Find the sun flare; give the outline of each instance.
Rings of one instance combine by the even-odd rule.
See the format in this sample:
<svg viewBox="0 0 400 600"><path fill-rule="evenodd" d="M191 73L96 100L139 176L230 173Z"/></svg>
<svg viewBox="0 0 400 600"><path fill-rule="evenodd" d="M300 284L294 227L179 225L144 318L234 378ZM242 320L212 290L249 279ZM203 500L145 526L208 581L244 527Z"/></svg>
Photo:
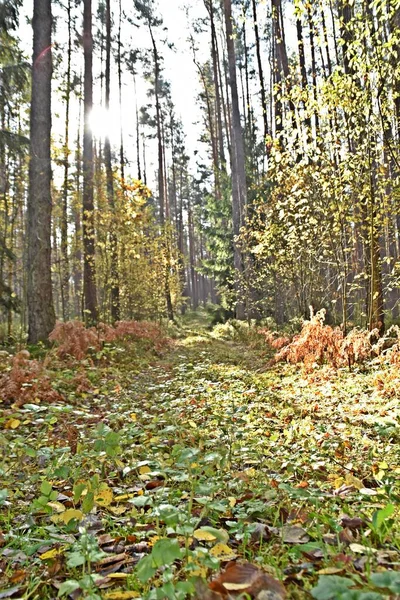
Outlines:
<svg viewBox="0 0 400 600"><path fill-rule="evenodd" d="M99 139L110 138L111 142L115 142L118 140L121 126L119 114L116 112L98 106L94 106L90 116L90 127L94 136Z"/></svg>

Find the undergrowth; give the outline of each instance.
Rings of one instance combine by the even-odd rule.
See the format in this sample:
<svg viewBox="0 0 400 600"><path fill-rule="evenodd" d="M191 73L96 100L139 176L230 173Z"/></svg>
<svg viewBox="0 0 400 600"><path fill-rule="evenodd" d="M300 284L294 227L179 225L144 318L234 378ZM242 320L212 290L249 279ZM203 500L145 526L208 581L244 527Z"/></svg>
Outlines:
<svg viewBox="0 0 400 600"><path fill-rule="evenodd" d="M238 600L243 598L284 600L336 599L366 600L397 599L400 588L398 566L400 559L399 503L400 495L398 380L400 360L399 331L395 328L381 339L356 329L347 336L325 325L321 314L313 316L291 340L272 329L233 322L213 330L197 330L172 344L159 325L128 323L86 329L79 323L58 325L52 336L54 345L41 360L24 350L14 357L0 356L4 372L0 385L3 412L0 416L0 507L0 585L2 597L41 600L68 597L95 600L161 599ZM278 361L266 364L275 352Z"/></svg>

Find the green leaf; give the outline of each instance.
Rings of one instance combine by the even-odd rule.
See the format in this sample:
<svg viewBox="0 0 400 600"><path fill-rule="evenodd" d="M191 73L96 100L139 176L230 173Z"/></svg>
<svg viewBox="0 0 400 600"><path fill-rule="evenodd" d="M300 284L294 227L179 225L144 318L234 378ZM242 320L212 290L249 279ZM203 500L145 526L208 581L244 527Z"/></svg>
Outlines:
<svg viewBox="0 0 400 600"><path fill-rule="evenodd" d="M156 542L153 548L151 555L153 559L155 566L159 567L172 564L177 559L181 558L182 554L178 541L175 539L161 539Z"/></svg>
<svg viewBox="0 0 400 600"><path fill-rule="evenodd" d="M63 582L60 587L58 593L58 597L68 594L70 594L80 588L79 582L75 580L68 580L64 582Z"/></svg>
<svg viewBox="0 0 400 600"><path fill-rule="evenodd" d="M148 555L140 560L136 568L136 573L138 578L142 583L146 583L147 581L153 577L157 569L153 565L153 560L151 555Z"/></svg>
<svg viewBox="0 0 400 600"><path fill-rule="evenodd" d="M87 485L84 483L78 483L80 484L76 484L73 488L74 496L74 502L75 504L79 501L84 490L87 489Z"/></svg>
<svg viewBox="0 0 400 600"><path fill-rule="evenodd" d="M82 503L82 511L86 514L90 513L94 506L94 493L92 492L88 492L84 498L83 502Z"/></svg>
<svg viewBox="0 0 400 600"><path fill-rule="evenodd" d="M339 595L346 591L355 584L351 579L333 575L331 576L321 576L316 587L311 590L311 596L317 600L335 600L341 596Z"/></svg>
<svg viewBox="0 0 400 600"><path fill-rule="evenodd" d="M9 493L7 489L2 489L4 490L0 490L0 506L4 504Z"/></svg>
<svg viewBox="0 0 400 600"><path fill-rule="evenodd" d="M351 590L339 595L340 600L383 600L383 596L374 592L366 592L355 590Z"/></svg>
<svg viewBox="0 0 400 600"><path fill-rule="evenodd" d="M372 574L370 578L374 585L380 588L386 588L396 594L400 594L400 571L395 572L391 571L384 571L386 572L376 573Z"/></svg>
<svg viewBox="0 0 400 600"><path fill-rule="evenodd" d="M78 566L82 566L85 562L85 556L79 552L72 552L69 556L67 563L67 566L73 568Z"/></svg>
<svg viewBox="0 0 400 600"><path fill-rule="evenodd" d="M40 491L42 495L46 496L50 496L51 492L52 492L52 488L51 484L47 481L43 481L40 487Z"/></svg>
<svg viewBox="0 0 400 600"><path fill-rule="evenodd" d="M382 525L387 519L393 515L395 508L392 504L388 504L388 505L381 509L374 512L372 519L373 525L375 530L379 531L381 529Z"/></svg>

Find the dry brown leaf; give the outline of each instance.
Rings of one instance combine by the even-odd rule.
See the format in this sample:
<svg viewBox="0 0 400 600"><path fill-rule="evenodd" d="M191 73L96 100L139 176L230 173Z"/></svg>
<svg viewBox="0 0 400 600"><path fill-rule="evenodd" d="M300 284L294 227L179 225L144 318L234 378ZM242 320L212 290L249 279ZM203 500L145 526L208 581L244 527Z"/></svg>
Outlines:
<svg viewBox="0 0 400 600"><path fill-rule="evenodd" d="M240 564L240 563L233 562L228 564L227 569L209 584L209 590L223 598L234 598L243 594L249 594L252 598L260 600L263 597L267 597L271 600L282 600L286 598L286 592L282 583L272 577L256 566L249 563Z"/></svg>
<svg viewBox="0 0 400 600"><path fill-rule="evenodd" d="M282 529L282 538L284 543L293 544L301 544L306 543L310 540L310 536L307 533L304 528L296 525L285 525Z"/></svg>

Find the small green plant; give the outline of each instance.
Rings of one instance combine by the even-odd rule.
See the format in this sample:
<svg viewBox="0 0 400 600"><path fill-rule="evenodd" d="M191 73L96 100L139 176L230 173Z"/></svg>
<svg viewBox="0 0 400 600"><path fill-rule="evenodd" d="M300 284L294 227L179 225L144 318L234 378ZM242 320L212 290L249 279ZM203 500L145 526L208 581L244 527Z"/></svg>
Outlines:
<svg viewBox="0 0 400 600"><path fill-rule="evenodd" d="M40 496L32 501L32 507L34 511L47 513L51 515L52 509L49 505L50 502L54 502L57 498L58 494L57 491L53 490L52 485L46 480L41 483L40 490Z"/></svg>
<svg viewBox="0 0 400 600"><path fill-rule="evenodd" d="M81 590L83 597L88 600L101 600L101 596L97 592L96 581L102 577L92 573L91 564L99 561L107 555L99 548L98 543L95 537L87 532L84 528L80 528L80 537L72 547L70 552L67 553L67 566L72 569L81 568L81 577L78 579L70 579L66 581L60 586L58 594L59 597L70 594L77 590Z"/></svg>

